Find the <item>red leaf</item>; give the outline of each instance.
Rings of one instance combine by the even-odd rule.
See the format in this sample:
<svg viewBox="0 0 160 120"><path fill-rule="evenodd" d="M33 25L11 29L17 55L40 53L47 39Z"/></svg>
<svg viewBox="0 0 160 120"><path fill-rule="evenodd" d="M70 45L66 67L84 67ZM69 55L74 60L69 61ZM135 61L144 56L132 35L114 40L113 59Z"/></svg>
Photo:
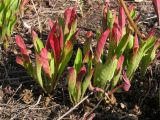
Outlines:
<svg viewBox="0 0 160 120"><path fill-rule="evenodd" d="M37 47L37 45L36 41L38 36L36 32L32 29L32 37L34 46Z"/></svg>
<svg viewBox="0 0 160 120"><path fill-rule="evenodd" d="M17 56L16 59L16 63L20 64L20 65L24 66L24 62L23 58Z"/></svg>
<svg viewBox="0 0 160 120"><path fill-rule="evenodd" d="M122 67L124 60L124 56L122 54L118 60L117 66L117 70L120 70Z"/></svg>
<svg viewBox="0 0 160 120"><path fill-rule="evenodd" d="M158 18L158 23L160 26L160 0L152 0L154 7L156 13Z"/></svg>
<svg viewBox="0 0 160 120"><path fill-rule="evenodd" d="M117 46L119 42L122 34L120 27L118 23L118 18L116 16L115 21L113 25L112 33L112 37L115 41Z"/></svg>
<svg viewBox="0 0 160 120"><path fill-rule="evenodd" d="M56 35L54 34L56 33L50 33L49 36L49 41L54 54L54 55L57 65L59 64L60 60L61 51L59 41Z"/></svg>
<svg viewBox="0 0 160 120"><path fill-rule="evenodd" d="M131 85L130 82L130 81L127 76L125 71L123 71L123 81L124 79L123 88L126 92L127 91L129 90Z"/></svg>
<svg viewBox="0 0 160 120"><path fill-rule="evenodd" d="M29 51L27 49L23 39L20 37L22 36L16 35L16 43L20 49L20 51L23 57L24 61L29 62L30 60L29 55Z"/></svg>
<svg viewBox="0 0 160 120"><path fill-rule="evenodd" d="M63 50L63 48L64 44L63 46L64 42L63 34L62 25L60 28L60 36L59 34L60 46L61 50Z"/></svg>
<svg viewBox="0 0 160 120"><path fill-rule="evenodd" d="M77 81L76 85L79 91L81 84L81 83L86 72L86 67L84 66L82 66L77 76Z"/></svg>
<svg viewBox="0 0 160 120"><path fill-rule="evenodd" d="M113 25L112 34L112 38L115 40L116 44L117 46L119 42L122 35L122 32L120 27L118 23L118 18L116 16L115 21Z"/></svg>
<svg viewBox="0 0 160 120"><path fill-rule="evenodd" d="M71 7L67 9L66 8L64 15L65 21L65 25L67 25L69 29L71 28L71 24L74 22L77 17L76 13L75 8Z"/></svg>
<svg viewBox="0 0 160 120"><path fill-rule="evenodd" d="M52 29L54 25L54 22L50 19L48 19L48 21L50 29Z"/></svg>
<svg viewBox="0 0 160 120"><path fill-rule="evenodd" d="M119 20L119 24L122 32L123 32L126 22L126 17L123 7L121 5L119 12L120 10Z"/></svg>
<svg viewBox="0 0 160 120"><path fill-rule="evenodd" d="M110 31L108 28L101 36L97 44L96 51L96 58L99 62L101 58L101 56L102 52L103 54L103 49L106 41L108 37Z"/></svg>
<svg viewBox="0 0 160 120"><path fill-rule="evenodd" d="M51 29L49 33L48 38L46 42L46 45L45 46L48 51L51 47L50 42L50 41L52 34L56 34L57 33L58 25L57 21L54 23L51 19L47 20L49 21L49 25Z"/></svg>
<svg viewBox="0 0 160 120"><path fill-rule="evenodd" d="M50 65L49 67L48 56L48 52L46 48L42 48L40 55L40 61L44 70L44 71L47 75L50 79L51 78Z"/></svg>
<svg viewBox="0 0 160 120"><path fill-rule="evenodd" d="M24 42L24 41L21 36L17 35L16 36L16 43L20 49L21 53L24 55L28 56L28 52L26 48L26 46Z"/></svg>
<svg viewBox="0 0 160 120"><path fill-rule="evenodd" d="M137 34L135 34L134 40L133 53L134 55L137 54L139 47L139 43Z"/></svg>

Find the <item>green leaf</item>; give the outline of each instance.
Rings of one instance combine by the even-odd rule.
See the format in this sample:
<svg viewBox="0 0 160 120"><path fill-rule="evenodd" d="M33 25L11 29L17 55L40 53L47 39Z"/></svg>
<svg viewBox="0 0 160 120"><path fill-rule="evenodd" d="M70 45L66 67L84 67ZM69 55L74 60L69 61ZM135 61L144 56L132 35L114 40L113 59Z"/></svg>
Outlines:
<svg viewBox="0 0 160 120"><path fill-rule="evenodd" d="M75 69L75 68L72 67L70 68L69 69L68 79L67 77L68 81L68 89L70 94L73 95L74 91L76 85L77 73Z"/></svg>
<svg viewBox="0 0 160 120"><path fill-rule="evenodd" d="M84 66L83 65L80 69L80 71L78 71L76 85L76 92L75 90L76 94L76 103L80 101L81 95L81 88L82 82L86 73L86 67Z"/></svg>
<svg viewBox="0 0 160 120"><path fill-rule="evenodd" d="M38 55L36 55L36 61L35 65L36 63L35 68L36 72L35 70L36 78L36 79L39 85L43 88L45 88L43 86L43 82L41 74L42 68L42 66L40 60L40 56Z"/></svg>
<svg viewBox="0 0 160 120"><path fill-rule="evenodd" d="M78 49L74 63L74 68L77 70L75 71L79 71L82 65L82 53L80 48L78 48Z"/></svg>
<svg viewBox="0 0 160 120"><path fill-rule="evenodd" d="M52 77L53 78L54 78L55 68L54 57L52 53L48 52L48 56L50 69Z"/></svg>
<svg viewBox="0 0 160 120"><path fill-rule="evenodd" d="M128 64L128 68L126 74L127 72L127 78L128 76L129 80L131 80L134 74L140 63L140 62L145 54L146 54L147 51L154 46L156 39L154 36L152 36L147 39L148 40L143 41L139 48L139 49L137 53L138 54L133 55L133 56L130 60Z"/></svg>
<svg viewBox="0 0 160 120"><path fill-rule="evenodd" d="M144 76L146 72L147 68L151 62L155 59L156 55L156 51L160 45L160 40L158 40L153 47L148 50L146 55L142 58L141 65L140 66L142 75Z"/></svg>
<svg viewBox="0 0 160 120"><path fill-rule="evenodd" d="M93 69L92 69L88 71L86 76L85 77L84 81L83 81L81 89L82 89L81 95L81 99L83 99L85 93L91 82L91 80L93 73Z"/></svg>
<svg viewBox="0 0 160 120"><path fill-rule="evenodd" d="M104 89L108 81L109 82L110 82L114 75L114 73L117 67L117 62L119 61L115 58L112 58L112 60L109 60L104 64L100 66L99 64L98 67L98 73L97 71L97 67L96 70L96 76L94 78L94 83L96 83L96 86L101 88Z"/></svg>
<svg viewBox="0 0 160 120"><path fill-rule="evenodd" d="M69 34L67 37L66 41L70 40L76 31L77 25L77 20L76 20L72 23L71 28Z"/></svg>
<svg viewBox="0 0 160 120"><path fill-rule="evenodd" d="M134 40L133 34L132 36L131 34L130 39L126 48L128 51L133 48Z"/></svg>
<svg viewBox="0 0 160 120"><path fill-rule="evenodd" d="M59 67L58 72L58 79L59 79L61 75L69 61L72 55L73 51L73 46L71 41L67 41L67 43L65 45L62 57L62 60Z"/></svg>
<svg viewBox="0 0 160 120"><path fill-rule="evenodd" d="M112 15L112 11L108 10L107 15L107 26L110 30L111 29L113 28L114 20L114 16Z"/></svg>
<svg viewBox="0 0 160 120"><path fill-rule="evenodd" d="M116 54L118 59L123 53L126 48L127 45L129 41L132 41L133 37L131 34L128 33L124 35L121 40L116 49Z"/></svg>

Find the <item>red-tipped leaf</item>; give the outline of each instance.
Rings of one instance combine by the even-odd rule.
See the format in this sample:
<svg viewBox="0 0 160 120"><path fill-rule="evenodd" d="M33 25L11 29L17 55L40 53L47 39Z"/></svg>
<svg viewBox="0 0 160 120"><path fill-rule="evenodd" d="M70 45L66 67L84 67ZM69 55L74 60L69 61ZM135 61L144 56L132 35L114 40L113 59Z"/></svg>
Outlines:
<svg viewBox="0 0 160 120"><path fill-rule="evenodd" d="M48 36L45 47L46 47L46 48L48 51L51 47L50 43L51 45L50 40L53 39L53 34L56 34L57 33L58 25L57 21L54 23L50 18L49 20L49 25L51 29Z"/></svg>
<svg viewBox="0 0 160 120"><path fill-rule="evenodd" d="M63 48L64 44L63 46L64 42L63 34L62 25L60 28L60 36L59 34L60 46L61 50L63 50Z"/></svg>
<svg viewBox="0 0 160 120"><path fill-rule="evenodd" d="M71 25L75 20L77 16L76 13L75 8L69 7L71 8L66 9L64 14L65 20L65 25L67 25L70 30Z"/></svg>
<svg viewBox="0 0 160 120"><path fill-rule="evenodd" d="M118 22L118 18L116 16L115 21L113 25L112 33L112 37L116 44L117 45L118 45L122 34L122 32Z"/></svg>
<svg viewBox="0 0 160 120"><path fill-rule="evenodd" d="M108 28L101 36L97 44L96 51L96 57L97 61L100 61L101 59L101 54L102 56L104 46L109 34L110 30Z"/></svg>
<svg viewBox="0 0 160 120"><path fill-rule="evenodd" d="M44 48L41 50L40 57L40 61L42 65L44 71L49 78L51 78L51 74L50 69L48 58L48 52L46 48Z"/></svg>
<svg viewBox="0 0 160 120"><path fill-rule="evenodd" d="M24 41L21 36L17 35L16 36L16 43L20 49L22 55L24 55L28 56L28 49L27 51L26 46L24 42Z"/></svg>
<svg viewBox="0 0 160 120"><path fill-rule="evenodd" d="M137 34L135 34L134 40L133 53L134 55L137 54L137 53L139 49L139 43Z"/></svg>
<svg viewBox="0 0 160 120"><path fill-rule="evenodd" d="M124 60L124 56L122 54L118 60L117 66L117 70L120 70L122 68Z"/></svg>
<svg viewBox="0 0 160 120"><path fill-rule="evenodd" d="M47 51L50 45L53 51L56 63L57 64L59 64L60 60L61 50L60 46L60 42L57 36L56 35L55 31L56 27L56 25L54 25L51 30L49 34L46 46Z"/></svg>
<svg viewBox="0 0 160 120"><path fill-rule="evenodd" d="M127 76L125 71L123 71L123 81L124 79L123 88L126 92L127 91L129 90L131 85L130 82L130 81Z"/></svg>
<svg viewBox="0 0 160 120"><path fill-rule="evenodd" d="M54 25L54 22L50 19L48 19L48 23L51 30L52 29Z"/></svg>
<svg viewBox="0 0 160 120"><path fill-rule="evenodd" d="M24 66L24 61L22 57L18 57L17 55L16 59L16 63L20 64L20 65Z"/></svg>
<svg viewBox="0 0 160 120"><path fill-rule="evenodd" d="M120 10L118 11L120 11L119 15L120 13L119 18L119 24L122 32L123 32L126 22L126 16L124 10L122 6L120 6Z"/></svg>
<svg viewBox="0 0 160 120"><path fill-rule="evenodd" d="M77 73L75 69L72 67L71 66L68 70L69 72L67 80L68 78L68 89L70 94L72 95L74 92L76 84Z"/></svg>

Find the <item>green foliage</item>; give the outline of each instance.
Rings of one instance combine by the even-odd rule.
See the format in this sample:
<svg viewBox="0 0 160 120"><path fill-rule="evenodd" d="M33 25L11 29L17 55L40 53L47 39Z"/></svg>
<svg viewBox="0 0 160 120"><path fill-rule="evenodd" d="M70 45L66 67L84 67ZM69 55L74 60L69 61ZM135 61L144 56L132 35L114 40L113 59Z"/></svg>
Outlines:
<svg viewBox="0 0 160 120"><path fill-rule="evenodd" d="M28 49L27 49L25 44L23 40L20 36L16 35L16 43L20 49L21 57L17 56L16 60L18 64L22 65L28 72L28 74L36 80L36 81L46 93L53 93L56 86L61 76L71 57L73 52L73 47L77 32L76 29L76 22L77 17L74 8L69 8L65 11L65 15L64 13L66 19L61 19L61 21L58 21L54 22L51 20L49 20L49 24L51 29L48 35L48 38L45 45L43 43L35 32L32 30L33 45L34 45L35 60L30 58L30 54ZM64 27L63 25L65 25L65 29Z"/></svg>
<svg viewBox="0 0 160 120"><path fill-rule="evenodd" d="M94 55L94 61L93 66L94 64L93 84L94 86L99 88L104 89L109 86L110 90L111 90L117 87L123 88L125 90L129 90L130 85L130 81L132 80L135 73L138 67L141 69L142 75L144 75L147 69L147 68L154 59L156 55L156 51L159 47L160 46L160 42L156 36L155 31L151 31L151 32L147 38L143 39L143 40L138 38L135 32L131 26L126 21L126 17L124 11L122 7L120 7L120 11L119 16L113 15L111 11L107 8L103 8L105 9L103 15L104 15L103 19L104 29L105 31L100 34L102 35L96 35L98 36L97 44ZM134 19L138 20L138 19L133 8L133 6L130 6L131 12L130 11L130 16ZM104 53L104 48L106 41L109 43L108 48L107 54ZM102 94L98 94L101 95L98 97L102 97ZM123 78L123 80L120 79ZM120 84L122 85L117 85Z"/></svg>
<svg viewBox="0 0 160 120"><path fill-rule="evenodd" d="M67 76L68 82L68 89L70 97L71 100L73 104L76 104L77 103L83 98L86 91L90 84L93 72L93 69L91 65L92 59L92 57L90 51L88 51L88 54L87 52L82 62L82 53L80 49L78 49L74 63L73 67L70 67L69 69L68 78ZM86 61L86 58L90 58L88 59ZM86 65L84 64L85 62L86 64Z"/></svg>
<svg viewBox="0 0 160 120"><path fill-rule="evenodd" d="M16 15L19 10L20 5L21 1L22 0L0 0L0 44L2 44L3 43L5 48L7 48L8 44L9 37L10 37L14 26L16 22L17 16L18 15Z"/></svg>

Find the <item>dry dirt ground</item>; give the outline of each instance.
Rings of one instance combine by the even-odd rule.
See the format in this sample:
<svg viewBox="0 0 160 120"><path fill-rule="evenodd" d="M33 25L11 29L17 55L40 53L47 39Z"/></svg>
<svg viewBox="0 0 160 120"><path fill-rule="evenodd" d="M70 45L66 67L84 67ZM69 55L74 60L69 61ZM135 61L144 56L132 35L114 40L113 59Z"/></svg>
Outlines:
<svg viewBox="0 0 160 120"><path fill-rule="evenodd" d="M27 74L25 70L20 66L16 64L15 60L15 56L13 53L16 48L14 45L14 38L17 33L24 37L25 40L28 45L28 47L32 47L31 41L31 37L29 28L32 26L39 34L42 39L46 40L49 28L47 22L48 18L52 18L54 21L59 16L63 16L64 9L70 6L75 6L76 4L74 0L33 0L33 2L29 2L26 6L24 13L18 20L18 21L13 32L11 46L9 47L13 49L3 58L3 62L0 66L0 120L43 120L56 120L65 113L71 108L73 107L69 100L66 86L64 85L65 77L65 72L58 86L54 95L50 97L45 94L41 90L36 84ZM134 78L135 79L129 92L123 92L115 95L114 104L108 103L104 101L95 109L95 107L99 101L95 99L92 95L83 103L72 112L63 118L69 120L73 120L82 119L85 113L94 110L91 116L95 115L94 120L159 120L160 108L159 94L160 92L159 86L160 72L160 60L156 59L151 66L148 71L146 77L142 79L139 75L138 70ZM83 17L78 8L77 12L79 12L78 16L78 27L81 31L78 39L79 43L83 43L84 39L84 36L87 31L91 31L95 34L96 29L101 27L102 13L102 2L99 0L99 2L90 0L90 2L84 2L83 7ZM139 23L140 30L146 33L149 29L153 27L157 27L156 16L152 4L150 0L145 0L140 3L131 2L127 1L128 4L133 3L138 13L141 13L142 16ZM110 8L118 10L118 4L115 0L111 0L110 4ZM93 46L95 45L95 41L93 41Z"/></svg>

